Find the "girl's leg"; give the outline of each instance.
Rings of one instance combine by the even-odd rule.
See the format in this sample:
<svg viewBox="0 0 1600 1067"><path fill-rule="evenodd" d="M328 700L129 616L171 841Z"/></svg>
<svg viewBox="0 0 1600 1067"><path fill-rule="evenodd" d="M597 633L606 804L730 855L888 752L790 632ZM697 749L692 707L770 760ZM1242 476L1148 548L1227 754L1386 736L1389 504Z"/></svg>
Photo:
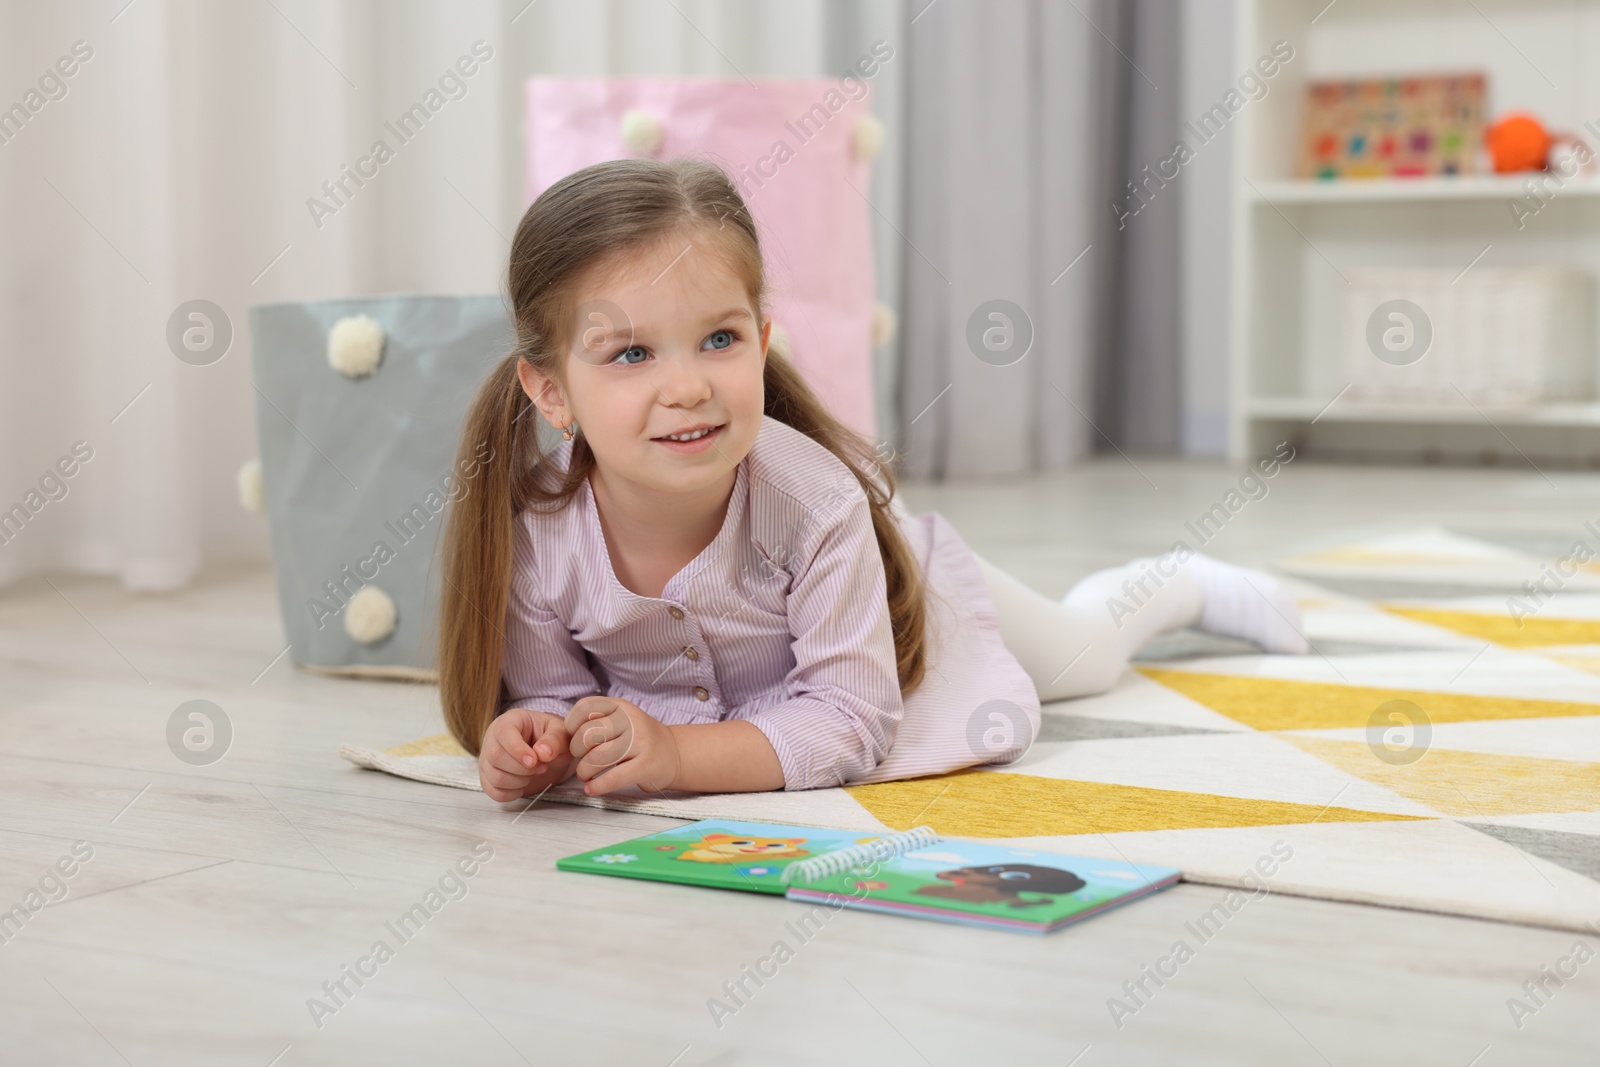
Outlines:
<svg viewBox="0 0 1600 1067"><path fill-rule="evenodd" d="M1106 691L1114 684L1137 649L1157 634L1191 625L1199 619L1201 593L1192 576L1182 571L1156 589L1148 578L1145 586L1153 593L1130 613L1113 618L1114 600L1131 605L1120 585L1138 577L1137 562L1098 572L1080 581L1062 602L1052 600L978 556L978 561L993 600L1003 643L1030 676L1042 702Z"/></svg>
<svg viewBox="0 0 1600 1067"><path fill-rule="evenodd" d="M1171 556L1141 559L1087 576L1058 603L1035 591L982 558L976 557L993 600L1003 643L1033 680L1042 702L1106 691L1115 683L1133 654L1153 636L1189 626L1254 641L1270 651L1303 652L1308 648L1299 631L1298 609L1275 579L1196 554L1180 564Z"/></svg>

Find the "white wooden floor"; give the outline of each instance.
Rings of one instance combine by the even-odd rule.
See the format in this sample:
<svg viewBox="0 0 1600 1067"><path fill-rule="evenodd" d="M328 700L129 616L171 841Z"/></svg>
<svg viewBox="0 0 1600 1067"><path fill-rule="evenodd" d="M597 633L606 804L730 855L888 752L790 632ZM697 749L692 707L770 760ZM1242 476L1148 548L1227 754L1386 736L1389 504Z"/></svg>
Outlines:
<svg viewBox="0 0 1600 1067"><path fill-rule="evenodd" d="M1222 891L1189 884L1044 939L844 912L803 945L783 925L803 909L775 898L555 872L554 858L660 828L654 818L542 804L521 815L474 795L355 770L334 755L341 741L383 746L441 729L431 688L315 678L272 659L284 647L268 571L222 568L179 596L131 597L109 582L51 576L0 593L0 911L20 902L81 839L94 849L52 903L0 948L0 1063L88 1065L414 1063L489 1064L995 1064L1594 1064L1600 1057L1600 962L1592 962L1516 1028L1505 1003L1578 941L1574 934L1272 895L1250 905L1119 1028L1106 1008ZM976 549L1050 593L1091 569L1165 547L1237 477L1220 467L1116 459L1047 479L906 490L912 510L941 509ZM1526 540L1571 540L1584 519L1600 516L1600 475L1331 468L1296 462L1208 548L1222 558L1255 563L1291 547L1434 520ZM381 940L399 944L387 927L476 846L494 856L418 933L317 1024L306 1004ZM208 767L186 766L169 751L164 730L175 706L198 697L221 705L236 732L228 756ZM718 1026L706 1004L782 938L796 954Z"/></svg>

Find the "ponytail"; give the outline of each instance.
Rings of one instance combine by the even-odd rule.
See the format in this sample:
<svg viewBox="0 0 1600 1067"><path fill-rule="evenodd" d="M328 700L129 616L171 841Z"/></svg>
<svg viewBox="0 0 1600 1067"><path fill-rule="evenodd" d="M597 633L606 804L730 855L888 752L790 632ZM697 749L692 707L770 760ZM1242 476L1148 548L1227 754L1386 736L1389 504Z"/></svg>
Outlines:
<svg viewBox="0 0 1600 1067"><path fill-rule="evenodd" d="M538 416L520 383L516 367L522 356L514 353L500 361L480 388L466 416L458 452L458 470L477 465L476 481L451 506L442 541L443 560L439 618L438 670L443 717L452 736L468 751L477 755L482 738L504 701L502 668L506 645L504 629L513 564L513 521L530 504L566 501L587 476L594 458L586 443L575 443L569 471L554 492L537 475L548 469L548 458L538 442Z"/></svg>
<svg viewBox="0 0 1600 1067"><path fill-rule="evenodd" d="M881 461L867 440L832 415L787 358L769 346L764 375L765 413L817 441L848 467L868 497L875 534L885 570L888 607L896 651L898 681L903 694L909 694L921 684L926 670L926 592L919 565L889 505L896 489L891 469Z"/></svg>

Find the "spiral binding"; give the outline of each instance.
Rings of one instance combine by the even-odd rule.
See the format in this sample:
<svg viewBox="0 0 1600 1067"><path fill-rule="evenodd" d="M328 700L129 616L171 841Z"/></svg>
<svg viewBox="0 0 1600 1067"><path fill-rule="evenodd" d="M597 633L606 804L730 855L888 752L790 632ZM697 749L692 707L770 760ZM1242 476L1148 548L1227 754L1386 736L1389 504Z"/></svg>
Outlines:
<svg viewBox="0 0 1600 1067"><path fill-rule="evenodd" d="M789 865L782 873L780 881L787 883L794 881L811 882L876 860L882 861L938 842L941 838L930 826L920 826L910 830L894 834Z"/></svg>

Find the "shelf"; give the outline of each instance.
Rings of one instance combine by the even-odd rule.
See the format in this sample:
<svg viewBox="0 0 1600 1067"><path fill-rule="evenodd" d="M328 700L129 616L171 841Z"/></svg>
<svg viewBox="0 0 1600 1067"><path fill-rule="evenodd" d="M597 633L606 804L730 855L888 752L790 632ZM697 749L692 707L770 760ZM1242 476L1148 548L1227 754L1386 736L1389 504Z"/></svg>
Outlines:
<svg viewBox="0 0 1600 1067"><path fill-rule="evenodd" d="M1495 426L1600 427L1600 402L1590 401L1543 402L1513 407L1459 404L1386 403L1354 400L1343 396L1329 406L1330 397L1256 397L1245 401L1245 415L1252 419L1335 423L1417 423L1483 425L1486 419Z"/></svg>
<svg viewBox="0 0 1600 1067"><path fill-rule="evenodd" d="M1231 70L1243 70L1283 39L1296 49L1270 92L1234 113L1229 123L1231 175L1222 223L1197 210L1186 223L1185 284L1193 287L1194 333L1212 329L1228 350L1229 454L1248 460L1285 437L1327 454L1377 457L1386 462L1434 462L1441 456L1488 463L1515 449L1535 457L1600 466L1600 388L1581 398L1527 402L1465 400L1448 387L1425 402L1383 402L1374 391L1387 379L1366 377L1339 398L1344 360L1362 348L1350 291L1359 271L1433 269L1459 281L1467 271L1561 268L1600 282L1600 166L1534 172L1337 179L1299 178L1309 82L1474 71L1487 77L1486 117L1492 119L1511 109L1535 112L1548 129L1580 138L1594 150L1600 130L1600 0L1337 0L1236 0ZM1468 329L1488 333L1491 317L1456 286L1447 312L1470 315ZM1544 343L1530 326L1493 327L1495 351ZM1584 348L1600 368L1600 312L1592 312L1583 328ZM1224 287L1229 293L1225 319L1211 309ZM1457 381L1489 382L1463 363ZM1518 52L1530 41L1544 42L1547 53ZM1394 379L1394 387L1422 387L1422 379ZM1516 49L1506 43L1513 21L1520 29ZM1219 282L1213 272L1226 259L1227 277Z"/></svg>
<svg viewBox="0 0 1600 1067"><path fill-rule="evenodd" d="M1238 187L1241 200L1260 206L1291 204L1330 204L1387 202L1522 199L1527 194L1523 184L1536 174L1531 173L1504 177L1478 176L1397 179L1290 180L1243 182ZM1550 185L1554 198L1600 196L1600 180L1580 177L1568 180L1559 190Z"/></svg>

